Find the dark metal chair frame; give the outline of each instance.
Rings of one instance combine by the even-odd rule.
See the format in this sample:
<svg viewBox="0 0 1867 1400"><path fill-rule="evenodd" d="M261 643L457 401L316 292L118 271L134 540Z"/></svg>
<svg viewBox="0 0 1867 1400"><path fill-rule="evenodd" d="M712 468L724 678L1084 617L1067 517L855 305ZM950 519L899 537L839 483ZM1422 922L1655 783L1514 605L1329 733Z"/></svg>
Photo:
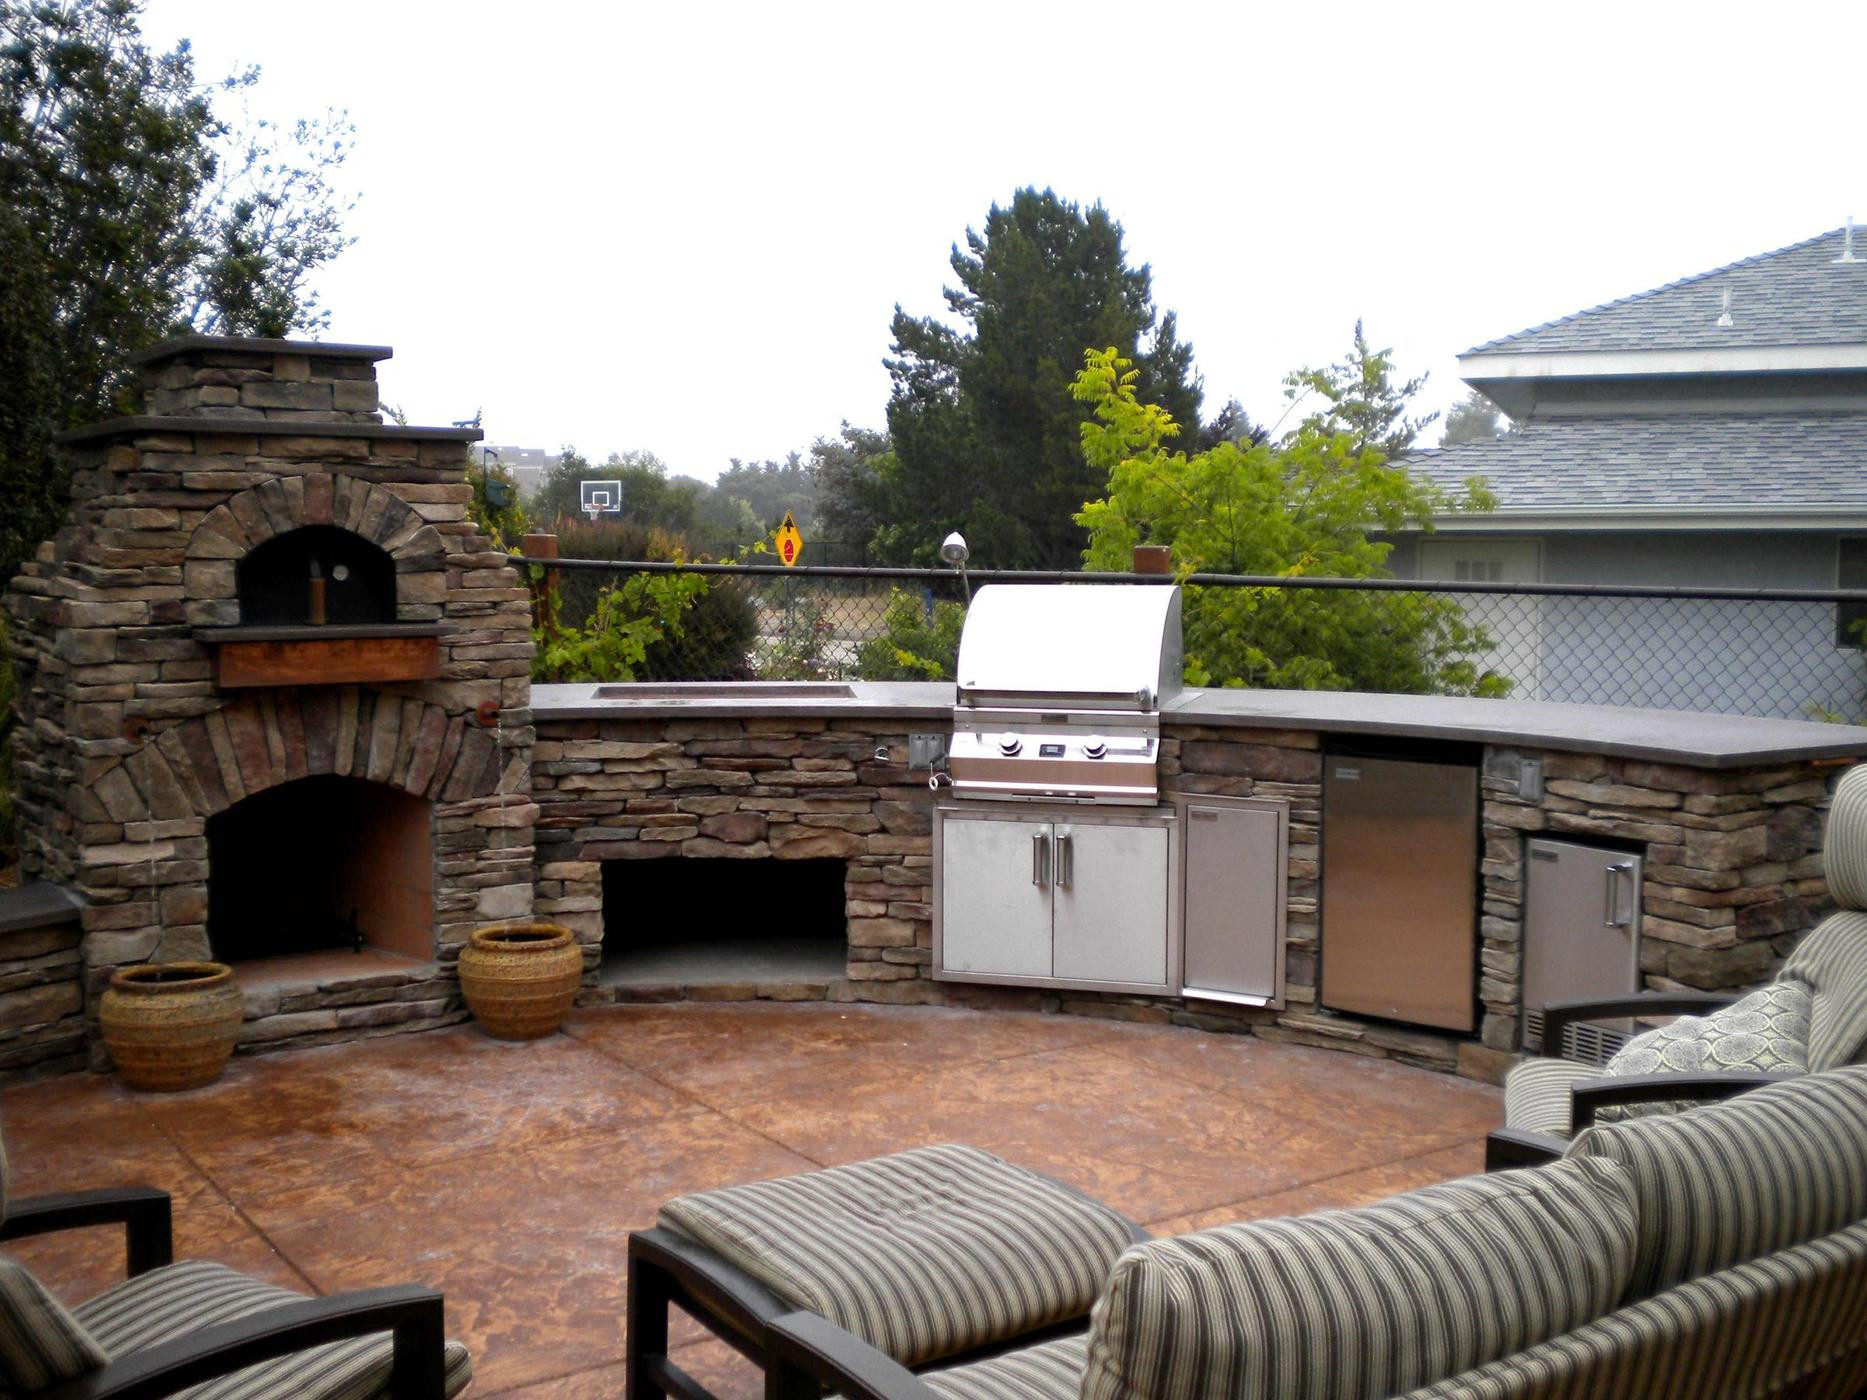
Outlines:
<svg viewBox="0 0 1867 1400"><path fill-rule="evenodd" d="M351 1292L286 1304L140 1350L36 1396L43 1400L152 1400L259 1362L330 1342L386 1331L393 1333L391 1393L396 1400L441 1400L445 1392L443 1296L418 1286L396 1286ZM73 1229L121 1223L125 1228L127 1273L131 1278L173 1262L171 1201L167 1192L145 1187L127 1187L9 1200L0 1229L0 1242Z"/></svg>
<svg viewBox="0 0 1867 1400"><path fill-rule="evenodd" d="M764 1371L766 1400L800 1400L822 1394L808 1372L786 1358L780 1321L793 1328L808 1317L846 1341L846 1353L881 1373L913 1379L914 1373L859 1338L814 1313L800 1312L756 1279L700 1243L662 1226L632 1233L629 1240L625 1385L626 1400L717 1400L716 1396L668 1357L669 1308L676 1305ZM1087 1326L1087 1313L931 1364L943 1367L988 1357L1079 1332ZM1130 1221L1130 1240L1142 1243L1152 1236ZM921 1396L932 1394L917 1382L901 1394ZM867 1393L854 1388L842 1393L855 1398ZM837 1378L838 1387L856 1382Z"/></svg>
<svg viewBox="0 0 1867 1400"><path fill-rule="evenodd" d="M1678 1100L1716 1102L1793 1075L1752 1070L1586 1078L1572 1086L1572 1128L1577 1134L1592 1123L1601 1107ZM1561 1046L1565 1029L1576 1022L1623 1017L1647 1017L1701 1014L1731 1005L1739 998L1729 993L1695 992L1643 992L1621 997L1580 999L1551 1003L1544 1008L1544 1046ZM1485 1172L1537 1165L1560 1158L1571 1140L1558 1135L1504 1127L1487 1135Z"/></svg>

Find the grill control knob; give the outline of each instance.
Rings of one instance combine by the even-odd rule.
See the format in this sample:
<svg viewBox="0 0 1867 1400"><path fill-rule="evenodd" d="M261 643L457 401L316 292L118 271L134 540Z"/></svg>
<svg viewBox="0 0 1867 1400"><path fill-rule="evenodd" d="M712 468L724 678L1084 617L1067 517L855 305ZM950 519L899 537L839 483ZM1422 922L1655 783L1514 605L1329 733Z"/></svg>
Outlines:
<svg viewBox="0 0 1867 1400"><path fill-rule="evenodd" d="M1100 736L1089 736L1083 743L1084 756L1092 760L1105 758L1107 751L1106 741Z"/></svg>
<svg viewBox="0 0 1867 1400"><path fill-rule="evenodd" d="M999 736L998 747L1001 753L1008 757L1017 755L1022 750L1022 738L1015 733L1007 732Z"/></svg>

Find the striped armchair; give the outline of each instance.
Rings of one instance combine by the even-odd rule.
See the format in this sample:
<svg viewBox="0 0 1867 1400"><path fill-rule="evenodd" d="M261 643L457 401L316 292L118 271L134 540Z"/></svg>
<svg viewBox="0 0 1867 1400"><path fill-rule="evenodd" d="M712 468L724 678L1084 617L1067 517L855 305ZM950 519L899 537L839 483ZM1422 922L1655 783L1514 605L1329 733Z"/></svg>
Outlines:
<svg viewBox="0 0 1867 1400"><path fill-rule="evenodd" d="M125 1228L128 1279L68 1311L19 1261L0 1253L0 1395L49 1400L92 1400L185 1394L193 1400L439 1400L458 1394L472 1378L466 1348L444 1339L442 1295L409 1285L312 1298L264 1283L214 1263L172 1260L171 1209L168 1193L138 1186L8 1201L4 1147L0 1145L0 1242L102 1224Z"/></svg>
<svg viewBox="0 0 1867 1400"><path fill-rule="evenodd" d="M1603 1066L1549 1056L1528 1059L1512 1068L1505 1080L1505 1124L1487 1142L1487 1169L1498 1170L1550 1160L1561 1154L1568 1140L1605 1110L1617 1113L1635 1104L1711 1102L1767 1084L1787 1073L1817 1072L1867 1060L1867 764L1850 769L1837 784L1824 838L1824 866L1830 894L1840 908L1803 939L1770 985L1742 1001L1731 993L1647 992L1627 997L1570 1001L1545 1008L1544 1046L1562 1046L1566 1027L1576 1022L1619 1017L1708 1016L1706 1034L1716 1034L1719 1014L1736 1014L1748 1045L1767 1038L1752 1033L1784 1004L1807 1005L1806 1025L1799 1027L1795 1061L1766 1049L1756 1068L1718 1068L1688 1073L1603 1073Z"/></svg>

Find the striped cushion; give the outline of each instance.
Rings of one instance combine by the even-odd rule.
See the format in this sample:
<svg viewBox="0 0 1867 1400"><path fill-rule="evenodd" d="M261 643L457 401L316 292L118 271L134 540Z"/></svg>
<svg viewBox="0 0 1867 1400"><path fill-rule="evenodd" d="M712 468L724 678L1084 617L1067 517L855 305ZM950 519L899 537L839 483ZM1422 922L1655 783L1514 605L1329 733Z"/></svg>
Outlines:
<svg viewBox="0 0 1867 1400"><path fill-rule="evenodd" d="M1795 1394L1849 1398L1867 1390L1867 1223L1858 1225L1679 1286L1530 1349L1410 1393L1404 1400L1587 1400L1602 1396L1638 1396L1645 1400L1702 1400L1707 1397ZM1799 1380L1822 1374L1807 1391L1792 1389Z"/></svg>
<svg viewBox="0 0 1867 1400"><path fill-rule="evenodd" d="M1822 1235L1867 1216L1867 1067L1850 1067L1763 1087L1728 1102L1698 1108L1688 1113L1592 1127L1579 1134L1568 1148L1568 1159L1601 1158L1623 1164L1633 1182L1639 1202L1639 1245L1629 1297L1640 1298L1719 1269Z"/></svg>
<svg viewBox="0 0 1867 1400"><path fill-rule="evenodd" d="M1553 1134L1562 1138L1570 1135L1572 1119L1571 1088L1576 1082L1600 1076L1603 1067L1555 1058L1533 1058L1519 1063L1507 1073L1504 1084L1505 1124L1511 1128Z"/></svg>
<svg viewBox="0 0 1867 1400"><path fill-rule="evenodd" d="M302 1300L302 1295L251 1278L216 1264L189 1260L140 1274L77 1307L77 1316L113 1356L125 1355L204 1328ZM393 1347L391 1333L383 1332L315 1347L251 1366L179 1393L196 1400L388 1400ZM451 1341L446 1348L446 1394L456 1395L471 1379L471 1363L465 1348Z"/></svg>
<svg viewBox="0 0 1867 1400"><path fill-rule="evenodd" d="M1810 987L1812 996L1809 1060L1811 1070L1822 1071L1862 1060L1867 1054L1867 913L1847 911L1830 916L1802 940L1785 964L1781 976L1798 978Z"/></svg>
<svg viewBox="0 0 1867 1400"><path fill-rule="evenodd" d="M1867 764L1849 769L1841 778L1832 797L1824 838L1824 873L1830 893L1843 910L1867 910Z"/></svg>
<svg viewBox="0 0 1867 1400"><path fill-rule="evenodd" d="M24 1266L8 1256L0 1255L0 1394L29 1394L104 1366L108 1357L96 1338L51 1295Z"/></svg>
<svg viewBox="0 0 1867 1400"><path fill-rule="evenodd" d="M1808 1044L1811 995L1806 983L1786 976L1707 1016L1683 1016L1629 1040L1609 1061L1601 1073L1607 1077L1671 1073L1750 1071L1799 1074L1808 1071ZM1596 1121L1607 1122L1686 1111L1698 1105L1694 1101L1677 1100L1625 1105L1605 1105L1597 1111Z"/></svg>
<svg viewBox="0 0 1867 1400"><path fill-rule="evenodd" d="M1632 1264L1635 1230L1632 1186L1620 1170L1599 1170L1605 1163L1566 1162L1428 1187L1364 1209L1230 1226L1136 1246L1125 1252L1092 1316L1082 1400L1356 1400L1421 1385L1535 1344L1598 1316L1621 1296Z"/></svg>
<svg viewBox="0 0 1867 1400"><path fill-rule="evenodd" d="M947 1145L916 1149L848 1166L677 1198L662 1208L658 1223L703 1243L793 1305L819 1313L908 1366L1023 1333L1086 1312L1132 1232L1123 1217L1061 1184L971 1147Z"/></svg>
<svg viewBox="0 0 1867 1400"><path fill-rule="evenodd" d="M1087 1337L1078 1335L940 1372L925 1373L922 1378L928 1389L948 1400L1077 1400L1083 1378Z"/></svg>

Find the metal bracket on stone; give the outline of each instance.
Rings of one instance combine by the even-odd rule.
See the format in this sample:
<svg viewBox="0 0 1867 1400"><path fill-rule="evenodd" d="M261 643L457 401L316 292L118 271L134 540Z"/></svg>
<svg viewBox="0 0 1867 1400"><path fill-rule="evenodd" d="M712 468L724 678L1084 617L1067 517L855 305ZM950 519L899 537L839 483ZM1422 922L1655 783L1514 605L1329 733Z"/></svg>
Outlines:
<svg viewBox="0 0 1867 1400"><path fill-rule="evenodd" d="M501 707L498 701L487 699L479 702L473 712L476 723L483 728L491 728L497 725L500 717Z"/></svg>

